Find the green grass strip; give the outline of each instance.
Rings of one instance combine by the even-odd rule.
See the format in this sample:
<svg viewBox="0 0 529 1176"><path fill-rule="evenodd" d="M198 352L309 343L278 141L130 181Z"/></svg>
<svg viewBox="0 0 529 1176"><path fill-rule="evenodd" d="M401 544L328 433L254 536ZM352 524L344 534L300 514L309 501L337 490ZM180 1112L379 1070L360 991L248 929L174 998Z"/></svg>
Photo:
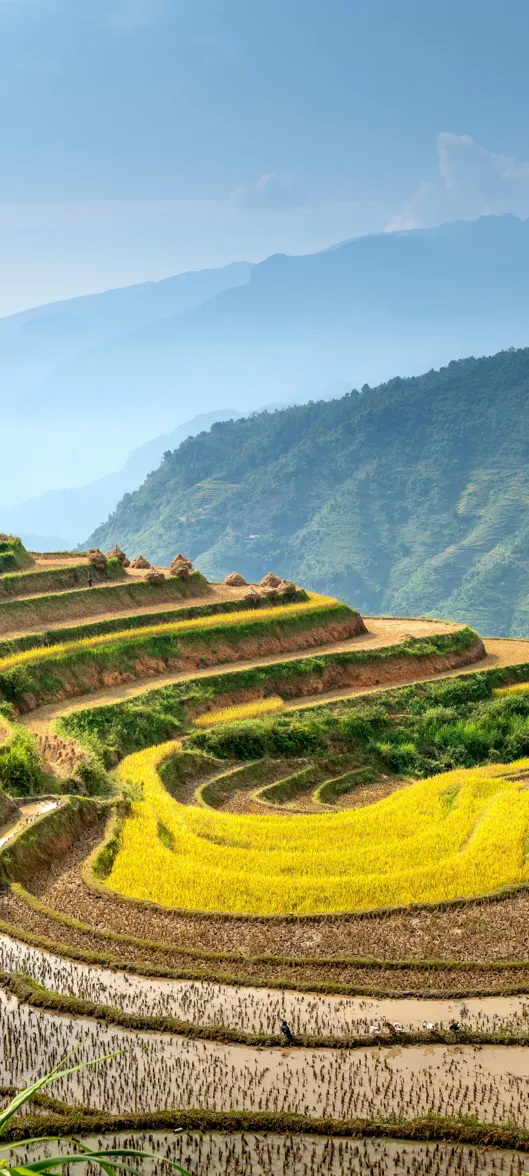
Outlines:
<svg viewBox="0 0 529 1176"><path fill-rule="evenodd" d="M241 599L234 599L175 608L157 612L115 617L110 619L26 634L19 637L0 639L0 659L16 653L34 649L48 647L70 641L78 641L88 638L121 632L124 628L134 629L183 621L209 616L233 613L253 609L254 605ZM304 590L298 589L292 603L306 601L308 597ZM267 608L284 602L277 597L277 601L266 601Z"/></svg>
<svg viewBox="0 0 529 1176"><path fill-rule="evenodd" d="M7 573L0 576L0 600L18 597L26 597L48 591L60 592L77 586L86 588L89 565L86 561L59 567L41 568ZM94 580L122 578L125 574L121 568L117 570L112 567L100 573L97 569L91 568Z"/></svg>
<svg viewBox="0 0 529 1176"><path fill-rule="evenodd" d="M91 1019L128 1030L175 1034L190 1039L258 1047L284 1048L284 1040L280 1033L252 1033L233 1027L210 1024L199 1024L170 1016L137 1014L87 999L48 990L24 974L0 972L0 986L20 1002L44 1011ZM294 1045L299 1048L334 1050L339 1049L349 1050L377 1046L388 1046L396 1041L403 1046L425 1045L463 1045L520 1047L529 1045L529 1032L485 1032L463 1029L456 1031L436 1029L398 1032L394 1034L360 1034L352 1036L338 1036L295 1033Z"/></svg>
<svg viewBox="0 0 529 1176"><path fill-rule="evenodd" d="M193 678L157 689L152 687L130 699L77 710L61 717L57 722L57 729L66 736L72 736L92 747L91 740L96 739L104 755L119 757L169 739L180 733L187 722L186 707L195 712L216 697L242 695L248 690L277 694L285 699L302 693L306 678L315 677L321 680L327 669L365 663L386 657L386 649L329 653L296 658ZM267 721L263 719L229 724L231 752L220 751L223 758L260 759L271 753L259 736L253 745L251 731L267 732ZM429 639L435 643L435 653L440 656L450 652L465 652L478 639L472 629L462 629L449 634L440 634ZM298 718L306 732L310 714L332 713L333 704L318 702L299 711L291 710L279 726ZM406 643L389 647L389 657L405 656L416 660L424 656L424 639L412 639ZM201 731L191 736L195 746L224 746L226 739L222 731ZM315 752L307 736L304 746L290 747L286 734L283 753L302 755ZM240 738L232 734L239 731Z"/></svg>
<svg viewBox="0 0 529 1176"><path fill-rule="evenodd" d="M106 612L124 610L133 606L150 605L158 601L164 603L208 594L210 588L201 573L194 571L186 581L175 577L168 577L165 581L157 583L129 578L116 584L108 583L96 584L91 589L82 585L72 591L53 591L53 586L39 594L17 599L0 599L0 626L3 631L10 631L41 623L64 622L65 618L75 619L91 615L98 616Z"/></svg>
<svg viewBox="0 0 529 1176"><path fill-rule="evenodd" d="M27 1114L11 1121L3 1136L8 1143L29 1137L114 1135L120 1133L163 1131L182 1131L202 1134L213 1133L304 1135L351 1138L386 1138L422 1142L448 1142L475 1147L491 1147L529 1152L529 1130L510 1124L482 1123L472 1117L446 1117L433 1114L411 1119L395 1116L388 1117L340 1120L328 1118L316 1118L289 1112L186 1110L136 1112L113 1114L91 1108L73 1107L57 1102L55 1112L35 1115Z"/></svg>
<svg viewBox="0 0 529 1176"><path fill-rule="evenodd" d="M82 679L82 671L95 668L100 674L113 669L136 676L135 663L140 658L155 658L167 664L204 641L214 650L216 642L238 646L248 638L264 640L268 637L281 637L346 620L354 615L346 605L312 606L302 603L271 610L278 615L269 616L267 610L236 614L215 624L206 626L205 622L216 621L216 617L204 618L202 622L192 621L161 627L164 631L110 635L107 644L105 638L97 639L101 644L92 644L96 639L89 639L85 644L77 643L58 648L55 654L50 650L38 650L18 655L22 663L0 671L0 693L8 701L25 709L24 695L30 693L40 700L52 697L63 688L65 679L77 675L76 693L87 693L98 687Z"/></svg>

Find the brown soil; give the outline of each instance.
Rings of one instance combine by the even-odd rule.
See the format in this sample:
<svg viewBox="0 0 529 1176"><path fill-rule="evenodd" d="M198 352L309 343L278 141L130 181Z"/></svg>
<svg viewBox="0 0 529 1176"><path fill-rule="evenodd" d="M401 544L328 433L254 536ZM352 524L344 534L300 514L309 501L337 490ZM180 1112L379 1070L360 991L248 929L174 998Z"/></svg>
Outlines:
<svg viewBox="0 0 529 1176"><path fill-rule="evenodd" d="M115 954L117 964L141 960L163 967L203 968L210 975L228 974L245 983L267 980L272 985L290 977L293 986L335 983L406 993L493 991L529 987L529 973L512 968L490 971L481 961L512 961L529 959L529 895L523 893L496 903L470 903L461 908L430 911L414 910L371 918L348 916L338 919L238 919L190 916L134 904L89 890L79 876L80 863L101 837L101 828L89 831L70 849L62 846L60 855L32 881L33 889L48 906L93 926L90 934L84 934L33 908L10 892L0 893L0 919L25 930L82 950ZM195 962L178 951L184 947L270 958L267 964L253 960ZM104 929L166 944L166 950L114 943L101 933ZM346 962L356 958L424 961L424 968L386 968ZM467 971L457 970L448 961L476 964ZM445 967L429 968L428 960L447 960ZM296 965L279 960L274 964L274 956L297 961Z"/></svg>
<svg viewBox="0 0 529 1176"><path fill-rule="evenodd" d="M212 584L198 592L192 593L189 589L186 595L181 597L175 594L174 579L168 578L164 588L158 587L152 603L140 607L128 601L119 601L111 596L102 601L102 592L94 594L92 590L82 588L75 590L75 597L67 602L67 616L60 615L61 593L54 594L59 602L59 615L47 620L39 608L39 596L31 597L35 602L35 608L30 616L26 608L20 625L9 616L5 617L0 613L0 631L3 636L23 636L28 634L48 631L59 624L61 628L76 627L84 620L95 623L121 617L125 623L127 617L153 614L167 611L172 606L176 608L199 602L207 596L207 603L216 603L228 600L242 600L247 591L246 588L228 588L221 584ZM131 579L141 580L146 578L145 573L139 572L135 573L133 569L126 569L127 576ZM107 585L112 588L117 584L127 588L127 580L119 580ZM101 604L112 605L101 612Z"/></svg>
<svg viewBox="0 0 529 1176"><path fill-rule="evenodd" d="M261 636L256 625L254 634L238 639L236 626L230 632L230 636L211 644L207 641L190 643L185 649L185 633L181 640L183 648L180 656L164 658L145 655L136 659L131 670L121 671L117 666L110 669L101 669L94 661L87 665L77 665L62 670L62 686L52 693L39 695L28 693L24 696L24 711L30 711L38 708L42 702L58 699L62 701L75 695L98 692L104 687L114 687L142 678L159 677L169 670L183 678L193 675L199 667L214 668L240 662L261 663L262 659L269 657L281 660L281 654L325 647L331 638L331 648L358 632L359 623L364 624L357 613L352 615L340 623L335 620L307 629L276 635L268 633ZM57 679L61 671L58 666L55 672Z"/></svg>
<svg viewBox="0 0 529 1176"><path fill-rule="evenodd" d="M161 673L152 687L146 687L144 683L122 682L110 688L95 690L80 700L69 702L64 699L39 708L38 714L22 716L22 721L32 730L37 731L62 714L119 701L181 681L210 675L216 671L209 666L205 668L190 670L183 673ZM460 625L448 622L415 621L395 619L364 618L368 626L368 632L345 640L310 648L314 657L326 653L380 648L409 638L458 630ZM466 671L460 667L466 663L460 659L458 668L447 669L440 665L436 674L430 659L425 659L424 672L420 673L416 660L404 659L408 677L396 679L395 685L475 670L475 663ZM357 686L345 690L341 688L305 698L305 705L312 705L329 699L350 696L379 689L381 685ZM512 664L529 660L529 642L507 642L507 646L524 646L524 657L514 649L512 659L498 660L498 655L489 653L489 646L495 643L487 640L487 655L480 663L480 667L490 664ZM299 658L299 652L269 655L237 662L237 669L244 669L259 665L267 665ZM382 679L382 666L379 662L378 681L390 686L393 680L388 662L383 670L390 675ZM303 705L299 700L285 705L297 707ZM311 679L305 679L304 684L307 688ZM219 666L219 672L225 672L225 666ZM471 650L471 662L476 662Z"/></svg>

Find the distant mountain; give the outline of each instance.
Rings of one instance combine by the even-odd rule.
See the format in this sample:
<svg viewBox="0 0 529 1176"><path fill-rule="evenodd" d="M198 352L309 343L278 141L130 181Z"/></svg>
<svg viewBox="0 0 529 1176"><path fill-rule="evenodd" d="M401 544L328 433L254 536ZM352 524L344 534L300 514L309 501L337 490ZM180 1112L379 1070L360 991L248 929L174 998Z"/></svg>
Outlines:
<svg viewBox="0 0 529 1176"><path fill-rule="evenodd" d="M20 536L28 548L41 551L69 549L75 547L87 534L108 517L111 510L124 494L136 488L150 471L160 464L164 452L178 447L183 440L209 428L214 422L235 419L240 415L229 409L221 409L211 413L201 414L185 424L144 444L132 453L122 469L85 486L49 492L0 513L2 528Z"/></svg>
<svg viewBox="0 0 529 1176"><path fill-rule="evenodd" d="M508 215L444 225L434 229L365 236L316 254L301 256L277 255L233 272L214 271L191 306L155 312L126 328L122 317L119 330L75 347L75 353L58 356L54 331L68 344L67 303L51 330L43 317L32 318L0 346L0 381L5 393L3 420L10 440L0 474L0 507L4 482L4 507L23 477L18 449L26 451L28 476L51 489L63 464L73 485L76 471L86 466L95 478L108 470L111 455L121 458L146 435L162 432L188 418L190 403L194 412L210 412L227 403L245 415L266 402L303 402L320 396L322 388L344 380L348 387L377 383L397 373L414 374L467 354L486 355L512 345L529 344L529 223ZM210 282L222 283L229 288L210 290ZM26 328L32 332L31 341L23 339ZM103 306L97 322L107 315ZM76 317L73 332L81 329Z"/></svg>
<svg viewBox="0 0 529 1176"><path fill-rule="evenodd" d="M140 550L151 560L165 562L181 549L211 578L220 578L236 568L251 580L271 569L308 587L338 594L364 612L448 617L470 623L486 634L529 636L529 349L504 351L490 358L461 360L416 378L396 379L329 402L320 402L214 425L209 432L183 442L89 540L103 548L116 540L132 555Z"/></svg>
<svg viewBox="0 0 529 1176"><path fill-rule="evenodd" d="M44 305L0 319L0 363L2 372L24 381L24 373L31 371L41 375L80 352L164 318L170 318L201 304L221 291L247 282L252 268L252 263L239 262L215 269L183 273L156 282L152 281Z"/></svg>
<svg viewBox="0 0 529 1176"><path fill-rule="evenodd" d="M251 263L237 262L221 268L180 274L157 282L150 282L46 305L0 319L0 406L4 429L12 444L4 447L0 469L0 506L23 496L24 478L31 493L39 484L36 472L42 470L40 486L49 484L61 460L65 478L78 468L77 459L68 446L84 422L87 440L86 448L76 446L88 468L97 463L98 453L92 446L100 433L99 450L103 444L102 431L109 427L109 416L98 390L74 381L68 386L67 405L58 405L51 389L55 372L61 370L63 365L78 360L82 369L92 348L114 341L138 329L196 307L222 291L247 282L252 267ZM123 456L129 448L130 423L127 414L128 400L126 391L118 407L118 421L112 424L111 449L122 436L126 437ZM183 402L182 411L169 414L168 420L186 420L190 407ZM21 469L20 454L22 445L28 455L30 468ZM146 420L144 431L151 435L157 427ZM221 400L210 408L221 408Z"/></svg>

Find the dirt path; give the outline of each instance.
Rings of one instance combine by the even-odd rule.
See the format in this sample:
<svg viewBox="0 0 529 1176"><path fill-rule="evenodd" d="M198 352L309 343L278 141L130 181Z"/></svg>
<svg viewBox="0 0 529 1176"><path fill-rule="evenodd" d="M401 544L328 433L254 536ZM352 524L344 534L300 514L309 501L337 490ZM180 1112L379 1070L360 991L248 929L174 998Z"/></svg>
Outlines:
<svg viewBox="0 0 529 1176"><path fill-rule="evenodd" d="M369 633L359 635L348 640L253 660L236 662L183 673L160 675L152 679L143 679L107 688L67 701L57 701L21 717L20 721L30 730L40 733L54 719L67 713L120 701L179 682L250 668L334 652L379 648L400 643L410 637L418 637L453 631L462 626L454 623L396 618L365 618ZM529 642L505 641L499 639L487 642L487 658L470 666L468 672L490 665L529 661ZM303 701L294 701L285 705L297 709L301 705L312 705L332 699L379 690L384 687L352 688L349 692L337 691L317 695ZM499 654L488 648L495 644L508 647L511 654L504 653L503 660L498 660ZM410 678L394 685L401 685L420 680L429 680L424 677L414 677L410 665ZM447 676L464 672L460 669L447 672ZM518 650L518 656L513 656L518 646L524 646L524 652Z"/></svg>
<svg viewBox="0 0 529 1176"><path fill-rule="evenodd" d="M521 664L529 662L529 640L494 638L484 638L483 640L487 654L485 658L468 666L439 672L433 675L416 677L412 676L404 681L400 680L393 685L389 683L343 691L339 689L321 694L309 696L299 701L294 700L285 702L285 709L300 709L335 700L345 699L356 695L376 693L385 690L421 682L425 682L472 673L485 669Z"/></svg>
<svg viewBox="0 0 529 1176"><path fill-rule="evenodd" d="M242 599L248 591L249 586L239 587L230 587L223 584L210 584L187 596L171 596L168 601L139 607L134 605L104 610L98 613L89 613L72 618L65 616L60 621L60 628L77 627L83 623L91 624L110 619L123 619L143 613L151 613L199 604ZM77 600L90 595L92 591L89 587L73 586L53 592L32 593L28 596L10 597L0 603L36 603L52 595L59 600L74 592ZM39 632L50 631L58 627L59 622L47 620L40 623L33 623L27 630L21 630L17 627L8 628L0 634L3 638L20 637ZM97 582L96 589L128 588L127 578ZM127 570L126 574L128 579L135 583L146 580L145 570ZM156 569L164 572L170 586L172 579L167 569ZM52 572L53 568L38 569Z"/></svg>

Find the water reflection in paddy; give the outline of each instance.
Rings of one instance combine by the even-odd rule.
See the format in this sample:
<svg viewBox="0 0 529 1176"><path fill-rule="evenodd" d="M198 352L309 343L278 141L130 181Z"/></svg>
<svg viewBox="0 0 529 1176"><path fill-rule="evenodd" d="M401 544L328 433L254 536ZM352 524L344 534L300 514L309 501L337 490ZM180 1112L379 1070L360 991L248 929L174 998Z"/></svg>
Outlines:
<svg viewBox="0 0 529 1176"><path fill-rule="evenodd" d="M142 1162L146 1176L168 1176L171 1170L162 1162L165 1158L184 1165L196 1176L284 1176L365 1176L366 1172L373 1176L448 1176L471 1172L484 1176L504 1172L510 1176L520 1176L527 1168L527 1157L518 1152L464 1146L445 1142L421 1142L386 1139L356 1139L274 1134L168 1133L152 1133L100 1136L85 1140L90 1146L126 1146L152 1152L159 1158L155 1164ZM39 1143L37 1155L51 1155L50 1145ZM81 1176L85 1176L87 1170L83 1164L74 1169ZM53 1155L66 1147L54 1145Z"/></svg>
<svg viewBox="0 0 529 1176"><path fill-rule="evenodd" d="M430 1112L446 1115L473 1115L483 1121L529 1126L529 1050L519 1047L424 1047L361 1048L352 1050L276 1049L221 1045L163 1034L127 1032L92 1021L35 1011L0 992L3 1052L0 1062L0 1084L20 1084L50 1069L79 1042L79 1061L122 1049L125 1055L93 1070L83 1071L55 1085L55 1096L112 1111L141 1111L198 1107L216 1109L248 1109L293 1112L335 1118L399 1115L413 1117Z"/></svg>
<svg viewBox="0 0 529 1176"><path fill-rule="evenodd" d="M330 996L224 985L206 981L176 981L151 979L71 962L0 936L0 969L9 972L21 971L51 990L92 1000L137 1014L169 1016L203 1025L220 1025L258 1033L278 1033L281 1020L286 1019L294 1032L319 1036L351 1036L368 1032L371 1025L397 1021L407 1030L422 1029L424 1021L446 1028L453 1019L482 1032L511 1031L529 1031L529 996L475 998L463 1000L404 999L384 1000Z"/></svg>

